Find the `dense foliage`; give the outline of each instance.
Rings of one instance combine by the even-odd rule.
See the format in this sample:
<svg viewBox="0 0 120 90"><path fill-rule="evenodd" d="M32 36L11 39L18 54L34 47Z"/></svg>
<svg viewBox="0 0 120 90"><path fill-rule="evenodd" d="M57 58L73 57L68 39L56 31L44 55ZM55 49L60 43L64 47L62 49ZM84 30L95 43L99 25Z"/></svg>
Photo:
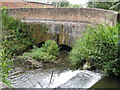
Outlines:
<svg viewBox="0 0 120 90"><path fill-rule="evenodd" d="M56 6L59 7L67 7L69 4L70 3L66 0L58 0L56 1L52 1L51 3Z"/></svg>
<svg viewBox="0 0 120 90"><path fill-rule="evenodd" d="M118 52L119 47L120 49L120 43L118 43L118 38L119 40L118 34L119 34L118 32L120 25L115 26L111 26L105 25L107 26L99 25L94 28L90 27L87 31L83 36L83 37L77 40L71 52L70 53L70 58L72 65L76 66L76 68L82 67L85 62L90 62L92 67L94 67L103 71L106 75L113 74L118 75L120 72L120 58Z"/></svg>
<svg viewBox="0 0 120 90"><path fill-rule="evenodd" d="M82 4L71 4L66 0L57 0L59 1L52 2L52 4L58 7L62 7L63 9L63 7L68 8L76 8L80 7L78 8L83 7Z"/></svg>
<svg viewBox="0 0 120 90"><path fill-rule="evenodd" d="M91 2L88 3L88 7L93 8L100 8L110 10L114 10L119 12L120 10L120 2L114 2L115 1L113 0L113 2Z"/></svg>
<svg viewBox="0 0 120 90"><path fill-rule="evenodd" d="M8 55L18 55L25 51L26 49L27 48L33 45L34 43L34 41L31 37L31 29L30 25L27 24L15 19L12 17L7 15L6 11L4 9L2 13L2 19L3 27L2 31L3 29L3 36L4 34L3 39L3 47L4 51L8 57Z"/></svg>
<svg viewBox="0 0 120 90"><path fill-rule="evenodd" d="M2 9L2 50L1 48L2 54L0 62L2 67L2 69L0 73L1 78L2 76L2 81L6 83L6 78L8 75L8 71L10 70L12 63L12 58L16 55L23 54L21 53L25 51L29 48L35 44L33 39L31 37L31 29L30 25L29 25L18 20L13 18L13 17L7 15L6 9L4 6Z"/></svg>
<svg viewBox="0 0 120 90"><path fill-rule="evenodd" d="M25 58L29 58L40 61L48 61L52 62L55 61L59 53L59 49L58 46L56 42L52 40L49 40L45 41L45 45L44 43L41 48L34 47L30 52L27 52L23 53L22 58L24 59Z"/></svg>

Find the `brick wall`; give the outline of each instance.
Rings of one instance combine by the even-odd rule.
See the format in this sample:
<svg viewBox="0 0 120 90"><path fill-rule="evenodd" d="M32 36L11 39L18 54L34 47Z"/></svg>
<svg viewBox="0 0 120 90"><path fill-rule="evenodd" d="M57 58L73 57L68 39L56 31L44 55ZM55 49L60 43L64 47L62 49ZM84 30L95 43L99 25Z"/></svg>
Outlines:
<svg viewBox="0 0 120 90"><path fill-rule="evenodd" d="M106 23L112 25L116 23L120 17L118 17L118 14L120 13L113 11L101 9L97 9L83 8L26 8L22 9L22 8L20 9L10 9L8 10L8 14L13 16L17 18L24 19L39 19L54 20L64 20L71 21L82 22L86 22L96 24L104 24Z"/></svg>
<svg viewBox="0 0 120 90"><path fill-rule="evenodd" d="M21 1L23 2L2 2L2 6L6 6L8 8L36 8L47 7L51 8L55 7L55 6L48 4L39 3L31 2L27 2Z"/></svg>

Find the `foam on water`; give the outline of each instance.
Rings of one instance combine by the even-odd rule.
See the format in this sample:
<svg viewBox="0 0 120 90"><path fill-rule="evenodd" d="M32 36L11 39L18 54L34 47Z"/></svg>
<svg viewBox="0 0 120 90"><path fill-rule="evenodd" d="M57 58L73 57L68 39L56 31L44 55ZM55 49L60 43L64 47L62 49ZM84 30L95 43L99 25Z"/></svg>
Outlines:
<svg viewBox="0 0 120 90"><path fill-rule="evenodd" d="M79 70L73 71L69 70L69 71L62 72L59 76L59 77L54 80L54 83L53 81L49 87L52 88L59 88L57 87L64 88L89 88L101 79L102 75L103 74L92 72L93 71L83 70Z"/></svg>
<svg viewBox="0 0 120 90"><path fill-rule="evenodd" d="M15 88L59 88L57 87L62 88L90 88L92 86L102 78L102 74L91 71L85 70L74 70L76 71L68 70L63 70L63 71L56 69L49 69L45 71L44 72L40 70L34 70L25 72L19 75L18 74L14 76L14 79L13 76L10 76L9 78L12 82L12 86ZM51 73L51 72L54 71L54 73L53 74L51 79ZM51 80L51 83L50 81Z"/></svg>
<svg viewBox="0 0 120 90"><path fill-rule="evenodd" d="M77 75L76 74L80 72L79 70L74 71L70 70L68 71L66 71L60 74L60 76L52 83L53 84L49 86L52 88L55 88L64 83L65 83L73 77Z"/></svg>

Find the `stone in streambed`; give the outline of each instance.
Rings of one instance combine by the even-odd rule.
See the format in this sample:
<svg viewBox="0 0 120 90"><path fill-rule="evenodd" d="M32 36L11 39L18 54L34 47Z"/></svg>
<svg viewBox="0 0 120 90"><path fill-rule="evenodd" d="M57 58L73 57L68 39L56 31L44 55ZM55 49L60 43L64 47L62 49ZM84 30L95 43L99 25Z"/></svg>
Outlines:
<svg viewBox="0 0 120 90"><path fill-rule="evenodd" d="M86 62L83 66L83 70L86 70L91 69L90 63L91 64L90 62L86 61Z"/></svg>

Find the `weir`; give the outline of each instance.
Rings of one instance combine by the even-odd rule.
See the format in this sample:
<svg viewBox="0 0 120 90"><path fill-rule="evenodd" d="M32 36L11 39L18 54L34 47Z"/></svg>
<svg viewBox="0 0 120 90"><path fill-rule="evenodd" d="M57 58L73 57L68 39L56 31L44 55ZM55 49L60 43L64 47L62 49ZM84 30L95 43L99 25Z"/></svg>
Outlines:
<svg viewBox="0 0 120 90"><path fill-rule="evenodd" d="M22 71L22 69L18 68L15 69L17 70L13 70L10 75L8 79L12 81L12 86L16 88L90 88L92 86L102 78L102 74L99 73L86 70L74 70L76 71L68 70L62 70L62 68L54 68L43 70L40 69L27 71ZM53 72L52 79L51 77L52 71Z"/></svg>

